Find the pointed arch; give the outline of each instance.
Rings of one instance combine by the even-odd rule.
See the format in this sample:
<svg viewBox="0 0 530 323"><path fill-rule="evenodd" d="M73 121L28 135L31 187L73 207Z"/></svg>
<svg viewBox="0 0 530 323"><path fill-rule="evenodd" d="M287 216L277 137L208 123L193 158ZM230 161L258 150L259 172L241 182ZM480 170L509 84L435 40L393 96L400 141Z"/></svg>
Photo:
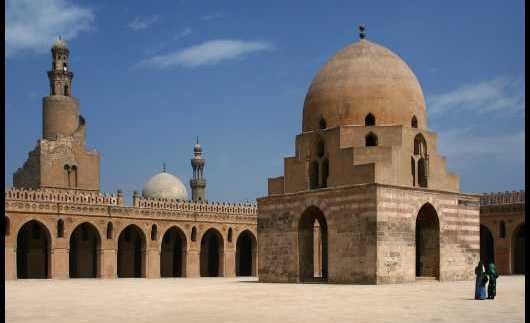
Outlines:
<svg viewBox="0 0 530 323"><path fill-rule="evenodd" d="M256 276L256 270L257 240L255 236L251 231L247 229L241 232L238 237L236 243L236 276Z"/></svg>
<svg viewBox="0 0 530 323"><path fill-rule="evenodd" d="M328 253L328 233L327 222L324 214L317 206L310 206L301 215L298 226L298 245L299 267L299 281L327 281L328 273L328 261L327 257ZM316 224L318 228L316 236L315 234L315 228Z"/></svg>
<svg viewBox="0 0 530 323"><path fill-rule="evenodd" d="M365 146L367 147L378 146L378 138L376 134L372 132L370 132L366 135L365 140Z"/></svg>
<svg viewBox="0 0 530 323"><path fill-rule="evenodd" d="M57 237L59 238L63 238L64 236L64 223L63 219L59 219L57 222Z"/></svg>
<svg viewBox="0 0 530 323"><path fill-rule="evenodd" d="M200 264L200 273L201 277L222 277L224 274L224 242L223 237L219 231L214 228L209 228L203 235L201 239Z"/></svg>
<svg viewBox="0 0 530 323"><path fill-rule="evenodd" d="M108 222L107 227L106 235L107 239L113 239L113 224L112 222Z"/></svg>
<svg viewBox="0 0 530 323"><path fill-rule="evenodd" d="M365 126L375 126L376 122L376 118L375 117L372 113L368 113L365 118Z"/></svg>
<svg viewBox="0 0 530 323"><path fill-rule="evenodd" d="M517 226L513 232L511 241L512 267L512 274L525 274L525 260L526 254L525 256L526 240L526 229L525 222L523 222Z"/></svg>
<svg viewBox="0 0 530 323"><path fill-rule="evenodd" d="M493 235L487 226L480 224L480 260L486 265L492 262L495 262L495 256L494 247L495 245Z"/></svg>
<svg viewBox="0 0 530 323"><path fill-rule="evenodd" d="M427 145L426 141L424 137L421 133L419 133L415 136L414 141L414 154L417 155L426 156L427 154Z"/></svg>
<svg viewBox="0 0 530 323"><path fill-rule="evenodd" d="M322 116L319 121L319 129L322 130L326 129L327 127L327 123L326 121Z"/></svg>
<svg viewBox="0 0 530 323"><path fill-rule="evenodd" d="M228 229L227 238L228 242L232 242L233 231L232 228L230 228Z"/></svg>
<svg viewBox="0 0 530 323"><path fill-rule="evenodd" d="M192 227L191 234L191 241L195 242L196 241L197 231L196 227L194 227L196 226Z"/></svg>
<svg viewBox="0 0 530 323"><path fill-rule="evenodd" d="M418 121L415 115L413 115L411 121L411 127L414 128L418 128Z"/></svg>
<svg viewBox="0 0 530 323"><path fill-rule="evenodd" d="M77 225L70 236L69 246L69 270L70 278L93 278L100 277L101 251L101 238L98 230L92 223L84 222L78 225Z"/></svg>
<svg viewBox="0 0 530 323"><path fill-rule="evenodd" d="M310 189L317 189L318 187L319 166L319 165L318 161L315 160L311 162L309 172L309 177Z"/></svg>
<svg viewBox="0 0 530 323"><path fill-rule="evenodd" d="M160 264L160 277L186 277L186 261L187 239L182 229L175 225L166 230L161 241Z"/></svg>
<svg viewBox="0 0 530 323"><path fill-rule="evenodd" d="M439 218L435 209L431 203L425 203L420 209L416 218L415 236L416 246L416 277L434 277L439 280L440 276L440 229Z"/></svg>
<svg viewBox="0 0 530 323"><path fill-rule="evenodd" d="M22 279L42 279L51 278L51 234L44 224L37 220L30 220L23 225L19 230L17 234L17 247L16 251L17 265L17 278Z"/></svg>
<svg viewBox="0 0 530 323"><path fill-rule="evenodd" d="M145 277L146 271L146 261L145 257L146 249L146 237L143 231L139 227L134 224L131 224L124 228L121 232L118 239L118 265L117 267L118 277Z"/></svg>
<svg viewBox="0 0 530 323"><path fill-rule="evenodd" d="M151 240L156 241L158 236L157 231L157 225L155 224L153 224L151 228Z"/></svg>

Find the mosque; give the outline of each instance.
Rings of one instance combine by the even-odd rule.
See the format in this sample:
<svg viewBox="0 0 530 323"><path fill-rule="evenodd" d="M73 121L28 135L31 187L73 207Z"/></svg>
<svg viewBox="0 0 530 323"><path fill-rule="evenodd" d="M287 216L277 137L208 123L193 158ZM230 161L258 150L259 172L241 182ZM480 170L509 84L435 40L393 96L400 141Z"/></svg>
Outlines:
<svg viewBox="0 0 530 323"><path fill-rule="evenodd" d="M24 164L13 174L13 187L5 190L5 279L46 278L60 279L77 278L244 276L259 276L261 282L316 282L376 284L408 282L420 279L457 280L474 278L473 269L479 259L496 261L500 273L525 273L525 224L524 191L481 195L460 193L459 176L447 169L445 159L437 150L437 134L428 129L426 107L421 87L414 73L400 57L388 49L367 39L363 26L360 40L342 49L322 67L311 83L304 102L301 133L295 138L295 156L284 158L284 176L268 179L268 196L257 199L257 204L213 202L206 199L205 158L199 141L193 146L191 189L191 200L184 182L165 170L146 181L141 194L133 192L132 205L125 205L123 193L104 194L100 192L99 153L85 146L87 120L80 114L79 101L72 96L73 75L69 65L70 49L60 37L51 47L52 67L48 74L51 94L43 99L43 133Z"/></svg>
<svg viewBox="0 0 530 323"><path fill-rule="evenodd" d="M141 195L134 191L132 206L126 206L122 192L118 190L115 194L100 193L99 152L87 149L85 143L87 122L80 113L78 100L72 96L73 73L69 65L70 50L64 40L59 39L52 45L52 67L48 74L51 94L43 99L43 134L23 166L13 174L13 187L5 192L5 279L38 278L52 278L57 279L99 277L103 278L134 277L157 278L161 277L236 276L255 276L257 262L256 205L206 201L206 180L203 175L205 161L201 145L197 142L193 148L191 190L191 201L185 186L180 179L164 170L145 182Z"/></svg>

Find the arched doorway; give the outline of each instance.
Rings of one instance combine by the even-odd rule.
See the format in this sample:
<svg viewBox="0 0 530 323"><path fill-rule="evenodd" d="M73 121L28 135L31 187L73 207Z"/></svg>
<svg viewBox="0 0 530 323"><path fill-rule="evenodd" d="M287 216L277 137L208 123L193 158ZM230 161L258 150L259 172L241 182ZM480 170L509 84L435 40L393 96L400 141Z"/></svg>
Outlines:
<svg viewBox="0 0 530 323"><path fill-rule="evenodd" d="M167 230L163 237L162 241L160 257L160 273L161 277L185 277L186 261L186 253L187 243L185 234L178 227L174 226Z"/></svg>
<svg viewBox="0 0 530 323"><path fill-rule="evenodd" d="M245 230L239 234L236 244L236 276L256 276L256 252L257 246L256 239L253 233L248 230Z"/></svg>
<svg viewBox="0 0 530 323"><path fill-rule="evenodd" d="M416 277L433 277L439 280L440 262L440 241L439 234L440 232L438 216L436 211L430 203L426 203L419 211L416 220Z"/></svg>
<svg viewBox="0 0 530 323"><path fill-rule="evenodd" d="M142 230L135 225L129 225L120 234L118 242L118 264L117 269L119 278L130 278L145 277L145 262L146 238Z"/></svg>
<svg viewBox="0 0 530 323"><path fill-rule="evenodd" d="M515 229L512 238L512 274L525 274L525 249L526 231L525 222L523 222Z"/></svg>
<svg viewBox="0 0 530 323"><path fill-rule="evenodd" d="M480 259L486 266L490 263L495 262L494 255L494 239L492 234L490 230L484 225L480 225Z"/></svg>
<svg viewBox="0 0 530 323"><path fill-rule="evenodd" d="M42 279L51 278L50 262L51 237L50 233L46 227L41 223L35 220L31 220L23 225L18 232L17 237L17 278L22 279Z"/></svg>
<svg viewBox="0 0 530 323"><path fill-rule="evenodd" d="M300 281L327 281L328 271L327 247L328 243L327 238L327 223L324 215L321 210L316 207L312 206L304 211L300 219L298 230L299 250L299 277Z"/></svg>
<svg viewBox="0 0 530 323"><path fill-rule="evenodd" d="M211 228L205 232L201 240L200 265L200 273L201 277L214 277L223 276L224 268L223 264L224 262L224 243L222 235L215 229Z"/></svg>
<svg viewBox="0 0 530 323"><path fill-rule="evenodd" d="M70 236L69 267L70 278L94 278L99 277L100 251L101 241L99 233L95 227L91 224L86 222L77 226Z"/></svg>

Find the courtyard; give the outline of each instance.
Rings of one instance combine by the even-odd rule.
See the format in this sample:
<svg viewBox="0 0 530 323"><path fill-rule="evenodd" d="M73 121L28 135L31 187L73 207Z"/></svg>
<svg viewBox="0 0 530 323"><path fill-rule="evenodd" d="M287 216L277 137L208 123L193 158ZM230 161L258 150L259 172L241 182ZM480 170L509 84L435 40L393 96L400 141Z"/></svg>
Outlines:
<svg viewBox="0 0 530 323"><path fill-rule="evenodd" d="M182 278L142 279L128 278L111 280L93 279L49 280L28 280L6 281L5 292L6 322L184 322L405 322L409 323L416 322L524 322L525 276L501 276L498 281L496 300L474 301L474 281L443 282L431 281L421 281L405 284L378 285L288 284L257 283L256 278Z"/></svg>

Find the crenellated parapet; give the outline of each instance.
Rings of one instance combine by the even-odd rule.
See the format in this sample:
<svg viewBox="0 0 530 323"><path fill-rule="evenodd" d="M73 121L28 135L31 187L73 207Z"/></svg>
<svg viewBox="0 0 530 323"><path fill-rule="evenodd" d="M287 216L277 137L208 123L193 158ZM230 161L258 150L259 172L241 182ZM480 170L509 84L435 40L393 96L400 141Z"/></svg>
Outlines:
<svg viewBox="0 0 530 323"><path fill-rule="evenodd" d="M68 203L80 204L101 205L109 205L116 206L120 205L121 193L119 192L115 194L106 194L99 192L82 191L61 189L27 189L11 188L5 190L5 200L13 200L33 202L45 202Z"/></svg>
<svg viewBox="0 0 530 323"><path fill-rule="evenodd" d="M485 193L481 196L480 201L480 206L488 205L511 204L525 203L525 190L521 190L519 191L511 191L513 192L507 191L503 192Z"/></svg>
<svg viewBox="0 0 530 323"><path fill-rule="evenodd" d="M257 215L257 207L255 204L247 203L212 202L199 202L170 199L153 199L138 196L133 199L134 207L144 209L159 209L180 211L189 212L214 213L221 214L231 214L255 216Z"/></svg>

